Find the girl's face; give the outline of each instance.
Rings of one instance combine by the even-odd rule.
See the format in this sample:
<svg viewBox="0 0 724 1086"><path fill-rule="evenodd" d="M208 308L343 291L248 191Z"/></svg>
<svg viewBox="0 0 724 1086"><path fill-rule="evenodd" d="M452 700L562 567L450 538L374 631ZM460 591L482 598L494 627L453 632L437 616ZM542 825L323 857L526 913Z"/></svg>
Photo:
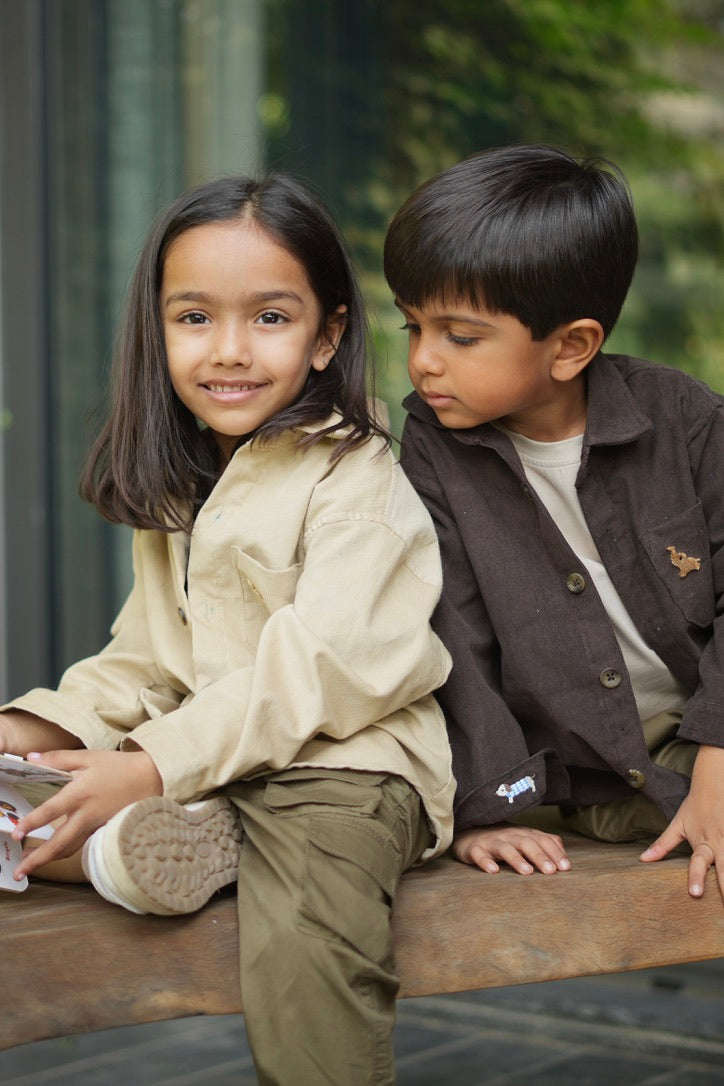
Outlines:
<svg viewBox="0 0 724 1086"><path fill-rule="evenodd" d="M344 307L326 321L301 263L252 221L231 220L191 227L172 242L165 259L159 301L171 382L179 398L192 413L209 426L227 463L240 436L251 433L298 398L311 369L323 370L333 356L344 328Z"/></svg>

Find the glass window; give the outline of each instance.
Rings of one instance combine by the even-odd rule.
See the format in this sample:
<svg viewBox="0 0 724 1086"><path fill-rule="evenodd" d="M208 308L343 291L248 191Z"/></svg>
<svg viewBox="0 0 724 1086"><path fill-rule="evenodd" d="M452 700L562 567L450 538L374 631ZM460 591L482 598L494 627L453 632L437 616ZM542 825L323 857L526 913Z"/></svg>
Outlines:
<svg viewBox="0 0 724 1086"><path fill-rule="evenodd" d="M130 582L129 533L105 523L76 496L80 469L97 422L123 296L142 240L157 212L189 185L219 174L280 169L304 178L321 193L342 224L361 274L370 309L384 396L399 434L406 383L404 338L380 271L385 225L408 192L424 178L472 152L507 142L549 142L618 160L631 179L643 236L640 271L611 346L689 369L717 387L724 386L724 337L720 301L724 127L720 21L716 5L699 0L605 0L593 6L562 0L525 4L510 0L372 0L95 0L0 0L3 34L0 40L0 518L0 689L13 694L37 683L54 683L67 663L100 647Z"/></svg>

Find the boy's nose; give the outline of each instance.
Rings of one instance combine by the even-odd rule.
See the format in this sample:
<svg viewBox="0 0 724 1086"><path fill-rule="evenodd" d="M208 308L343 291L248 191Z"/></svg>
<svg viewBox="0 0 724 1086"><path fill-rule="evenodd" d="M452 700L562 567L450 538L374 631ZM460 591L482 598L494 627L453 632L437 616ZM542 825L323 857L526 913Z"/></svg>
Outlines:
<svg viewBox="0 0 724 1086"><path fill-rule="evenodd" d="M408 360L409 368L420 374L442 372L443 366L442 362L436 353L421 336L416 342L410 341Z"/></svg>

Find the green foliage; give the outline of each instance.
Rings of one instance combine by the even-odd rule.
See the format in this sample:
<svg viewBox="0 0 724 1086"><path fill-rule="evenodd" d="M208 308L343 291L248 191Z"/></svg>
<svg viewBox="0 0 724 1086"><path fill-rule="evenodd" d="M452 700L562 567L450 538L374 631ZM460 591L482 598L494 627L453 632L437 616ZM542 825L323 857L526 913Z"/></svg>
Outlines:
<svg viewBox="0 0 724 1086"><path fill-rule="evenodd" d="M724 388L724 327L720 303L724 214L721 181L724 170L724 81L722 59L723 0L422 0L358 0L353 6L324 0L268 0L276 26L288 25L286 44L277 36L270 69L278 78L270 90L288 103L286 134L270 133L270 162L310 178L333 204L361 266L382 362L382 390L393 405L405 393L404 340L379 269L386 224L407 194L421 181L463 157L495 145L532 142L552 143L581 155L601 155L617 162L626 172L634 194L642 238L641 260L631 295L610 345L690 370L717 387ZM301 36L320 50L319 70L298 75Z"/></svg>

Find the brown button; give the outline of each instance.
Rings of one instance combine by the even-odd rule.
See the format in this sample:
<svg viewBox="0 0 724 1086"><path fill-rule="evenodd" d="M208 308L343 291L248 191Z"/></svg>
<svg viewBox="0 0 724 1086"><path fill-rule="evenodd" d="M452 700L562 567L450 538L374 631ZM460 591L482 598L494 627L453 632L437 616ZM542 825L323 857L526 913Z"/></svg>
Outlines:
<svg viewBox="0 0 724 1086"><path fill-rule="evenodd" d="M643 772L637 769L630 769L626 771L626 778L628 783L635 789L642 789L645 783L645 776Z"/></svg>
<svg viewBox="0 0 724 1086"><path fill-rule="evenodd" d="M600 673L599 680L601 685L609 689L613 689L619 686L622 680L621 674L612 668L607 668Z"/></svg>
<svg viewBox="0 0 724 1086"><path fill-rule="evenodd" d="M183 609L180 606L178 609L178 615L181 622L185 627L188 623L187 617Z"/></svg>
<svg viewBox="0 0 724 1086"><path fill-rule="evenodd" d="M574 594L579 594L584 591L586 584L585 577L579 573L575 572L570 574L569 574L566 580L566 586L569 591Z"/></svg>

